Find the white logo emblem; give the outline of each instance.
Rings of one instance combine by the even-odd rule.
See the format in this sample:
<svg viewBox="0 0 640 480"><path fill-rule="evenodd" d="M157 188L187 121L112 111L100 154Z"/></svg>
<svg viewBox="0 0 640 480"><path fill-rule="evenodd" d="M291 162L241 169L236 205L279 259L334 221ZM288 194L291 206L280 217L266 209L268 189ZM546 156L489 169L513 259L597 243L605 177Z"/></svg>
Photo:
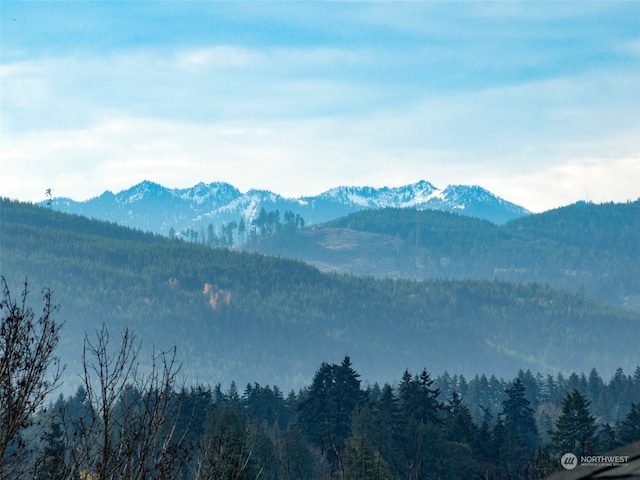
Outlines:
<svg viewBox="0 0 640 480"><path fill-rule="evenodd" d="M577 456L572 453L565 453L561 458L561 463L563 468L569 470L574 469L577 465Z"/></svg>

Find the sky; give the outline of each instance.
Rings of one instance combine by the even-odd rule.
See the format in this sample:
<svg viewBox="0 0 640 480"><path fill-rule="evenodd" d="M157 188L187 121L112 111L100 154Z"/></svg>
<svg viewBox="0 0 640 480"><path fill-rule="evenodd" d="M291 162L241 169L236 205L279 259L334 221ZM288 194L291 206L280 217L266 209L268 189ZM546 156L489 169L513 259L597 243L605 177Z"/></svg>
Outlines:
<svg viewBox="0 0 640 480"><path fill-rule="evenodd" d="M26 201L43 201L48 187L55 196L84 200L108 191L119 192L147 179L171 188L185 188L201 182L228 182L244 192L253 188L270 190L287 197L315 195L337 186L397 187L426 179L440 189L450 185L480 185L503 198L537 213L578 201L623 202L640 198L640 1L468 2L170 1L5 1L0 3L0 196Z"/></svg>

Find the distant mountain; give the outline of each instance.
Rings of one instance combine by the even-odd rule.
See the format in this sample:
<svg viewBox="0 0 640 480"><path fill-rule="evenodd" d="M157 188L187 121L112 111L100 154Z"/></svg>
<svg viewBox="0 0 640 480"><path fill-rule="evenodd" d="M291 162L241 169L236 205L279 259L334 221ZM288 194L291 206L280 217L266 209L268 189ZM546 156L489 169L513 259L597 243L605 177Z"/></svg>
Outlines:
<svg viewBox="0 0 640 480"><path fill-rule="evenodd" d="M189 383L227 384L234 379L240 389L252 382L289 389L307 385L320 362L338 362L346 355L351 356L365 382L386 382L398 378L406 368L412 371L448 372L470 376L481 373L512 378L520 369L549 374L597 369L603 377L610 377L619 366L631 373L640 362L636 332L640 331L640 314L591 300L585 296L554 291L547 286L482 280L447 280L413 281L326 274L300 261L193 244L27 204L1 200L2 226L0 233L0 274L6 278L16 299L26 277L29 282L29 302L38 313L41 288L52 288L54 301L61 306L55 317L65 322L58 352L67 368L67 388L77 388L84 334L92 338L97 328L106 323L115 342L124 327L129 327L148 348L166 349L175 345ZM348 247L349 238L331 244L335 250ZM489 222L474 220L488 231L494 228ZM388 228L378 221L378 231ZM415 215L416 210L398 210ZM400 240L406 233L396 232Z"/></svg>
<svg viewBox="0 0 640 480"><path fill-rule="evenodd" d="M389 207L427 209L456 212L500 224L530 214L527 210L500 198L478 186L449 186L442 190L425 181L396 188L348 187L337 187L319 195L290 199L265 190L251 190L244 194L230 184L219 182L207 184L200 183L189 189L170 189L149 181L145 181L117 194L107 191L100 196L83 202L77 202L68 198L55 198L52 203L53 209L117 223L150 232L166 234L172 229L179 232L189 229L197 231L205 230L211 224L218 228L223 224L243 218L248 224L257 216L260 210L285 212L290 211L301 216L308 225L324 222L365 209L376 209Z"/></svg>
<svg viewBox="0 0 640 480"><path fill-rule="evenodd" d="M241 192L229 184L220 182L207 184L201 183L187 189L168 189L156 183L146 181L116 194L108 191L99 196L83 202L77 202L68 198L53 198L52 207L56 210L111 222L145 231L167 234L171 228L181 230L195 224L206 215L229 204L242 196Z"/></svg>
<svg viewBox="0 0 640 480"><path fill-rule="evenodd" d="M323 270L367 276L421 279L481 279L547 283L553 287L584 294L615 304L640 310L640 201L621 204L577 204L513 220L503 225L496 225L487 221L446 212L393 208L362 211L291 234L287 232L253 239L242 246L245 250L302 260Z"/></svg>

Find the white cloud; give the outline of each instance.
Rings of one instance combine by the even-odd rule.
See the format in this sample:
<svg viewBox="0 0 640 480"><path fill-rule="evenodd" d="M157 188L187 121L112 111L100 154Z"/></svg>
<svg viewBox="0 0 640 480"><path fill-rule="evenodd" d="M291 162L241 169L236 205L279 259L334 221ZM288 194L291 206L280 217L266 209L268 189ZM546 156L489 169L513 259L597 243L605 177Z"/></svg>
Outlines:
<svg viewBox="0 0 640 480"><path fill-rule="evenodd" d="M640 198L640 156L621 158L586 158L578 159L532 172L526 175L516 174L506 177L478 177L479 183L495 193L525 206L534 212L540 212L582 200L592 201L596 203L633 201Z"/></svg>
<svg viewBox="0 0 640 480"><path fill-rule="evenodd" d="M632 41L626 42L618 46L618 51L625 53L631 54L636 57L640 57L640 38Z"/></svg>
<svg viewBox="0 0 640 480"><path fill-rule="evenodd" d="M537 212L585 198L588 190L593 201L633 199L639 196L640 148L636 129L620 130L618 125L602 125L599 136L589 129L587 138L580 135L582 127L574 126L575 131L541 132L539 126L528 139L526 122L510 127L505 123L518 121L519 115L502 110L499 100L508 104L520 95L490 91L473 95L459 95L427 102L410 111L381 111L371 115L283 120L195 123L138 117L107 117L89 128L3 134L2 163L6 165L0 185L3 195L24 197L26 183L21 179L28 179L29 200L40 200L45 188L53 188L56 195L82 199L98 195L105 189L120 191L146 178L171 187L188 187L200 181L228 181L244 191L253 188L266 188L288 196L316 194L337 185L399 185L425 179L442 188L451 183L481 184L503 197ZM568 110L556 115L547 129L554 130L559 126L552 123L586 115L585 122L592 121L588 112L575 105L576 111ZM532 85L523 91L536 93L524 101L524 110L548 95L541 85ZM551 112L558 106L551 101Z"/></svg>
<svg viewBox="0 0 640 480"><path fill-rule="evenodd" d="M230 45L219 45L210 47L184 50L180 50L174 54L175 65L179 68L191 71L200 68L235 68L255 66L258 63L264 62L265 57L264 53L251 49Z"/></svg>
<svg viewBox="0 0 640 480"><path fill-rule="evenodd" d="M575 45L537 50L525 35L541 38L545 33L506 26L485 43L471 41L495 23L468 24L469 17L523 18L522 6L497 3L447 18L460 4L441 7L412 5L396 15L381 3L350 9L346 17L322 32L341 30L341 41L308 42L304 45L219 43L161 48L135 47L93 56L58 57L7 64L2 67L2 171L0 194L39 201L45 188L78 199L99 195L104 189L121 190L146 178L174 187L185 187L201 181L228 181L243 190L262 187L290 196L314 194L340 184L398 185L424 179L442 187L450 183L478 183L515 202L537 211L583 197L581 190L626 200L638 190L633 173L640 155L639 75L631 64L562 70L558 63ZM638 52L638 42L616 39L624 52ZM526 39L513 48L497 40L512 37ZM348 25L365 29L352 32L355 41L346 43ZM529 12L540 21L547 14L538 7ZM602 187L588 187L598 178L603 178ZM562 28L545 23L558 34ZM519 72L531 68L531 78Z"/></svg>

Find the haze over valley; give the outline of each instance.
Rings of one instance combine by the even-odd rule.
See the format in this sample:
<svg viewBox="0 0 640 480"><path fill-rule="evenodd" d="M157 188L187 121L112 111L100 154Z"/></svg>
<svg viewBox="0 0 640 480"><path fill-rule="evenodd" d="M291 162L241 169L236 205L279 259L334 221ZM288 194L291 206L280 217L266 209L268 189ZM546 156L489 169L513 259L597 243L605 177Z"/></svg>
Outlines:
<svg viewBox="0 0 640 480"><path fill-rule="evenodd" d="M627 463L595 467L640 472L640 1L503 2L170 2L0 1L0 480L539 480L615 451Z"/></svg>
<svg viewBox="0 0 640 480"><path fill-rule="evenodd" d="M638 329L639 202L601 205L582 204L520 218L501 225L448 212L394 208L368 209L322 224L289 228L281 215L278 226L255 228L242 244L234 240L225 247L207 245L206 238L173 239L36 206L2 200L2 272L15 289L27 277L32 291L52 287L65 319L64 359L73 369L79 360L74 346L81 345L85 334L105 324L116 331L128 326L148 345L166 349L176 344L189 377L205 383L256 382L297 389L306 383L319 363L349 355L360 364L365 381L385 383L405 368L473 375L484 372L507 377L522 369L554 374L563 371L587 371L596 365L607 376L620 366L631 371L639 362L633 332ZM247 250L261 251L271 256L258 255Z"/></svg>
<svg viewBox="0 0 640 480"><path fill-rule="evenodd" d="M0 415L17 428L7 432L0 473L26 480L35 472L52 479L80 469L106 479L106 469L137 468L143 480L152 472L170 472L170 478L222 478L230 472L240 478L284 478L295 469L308 479L409 478L417 463L424 479L437 468L440 477L455 480L489 472L496 479L548 474L562 468L563 452L609 451L640 439L640 352L637 347L640 330L640 201L597 205L584 202L538 214L524 213L502 224L447 211L357 203L354 213L308 226L299 212L254 206L254 215L200 229L170 230L167 236L54 210L62 203L52 198L40 206L2 198L0 205L0 274L3 278L1 365L10 362L17 379L3 375L15 388L0 391ZM173 198L145 181L141 195L129 196L127 221L140 218L159 224L152 216ZM476 211L505 204L480 188L472 188ZM4 408L33 384L39 393L21 409ZM56 353L51 368L34 370L29 355L45 358ZM31 307L40 290L45 303L39 318ZM120 205L114 201L100 212L116 219ZM578 417L583 426L579 433L564 424ZM30 349L46 338L54 350ZM386 437L376 426L386 422L394 435ZM130 449L145 453L139 459L122 454ZM54 390L59 399L41 409ZM55 383L36 383L50 374ZM57 378L55 365L65 365Z"/></svg>

